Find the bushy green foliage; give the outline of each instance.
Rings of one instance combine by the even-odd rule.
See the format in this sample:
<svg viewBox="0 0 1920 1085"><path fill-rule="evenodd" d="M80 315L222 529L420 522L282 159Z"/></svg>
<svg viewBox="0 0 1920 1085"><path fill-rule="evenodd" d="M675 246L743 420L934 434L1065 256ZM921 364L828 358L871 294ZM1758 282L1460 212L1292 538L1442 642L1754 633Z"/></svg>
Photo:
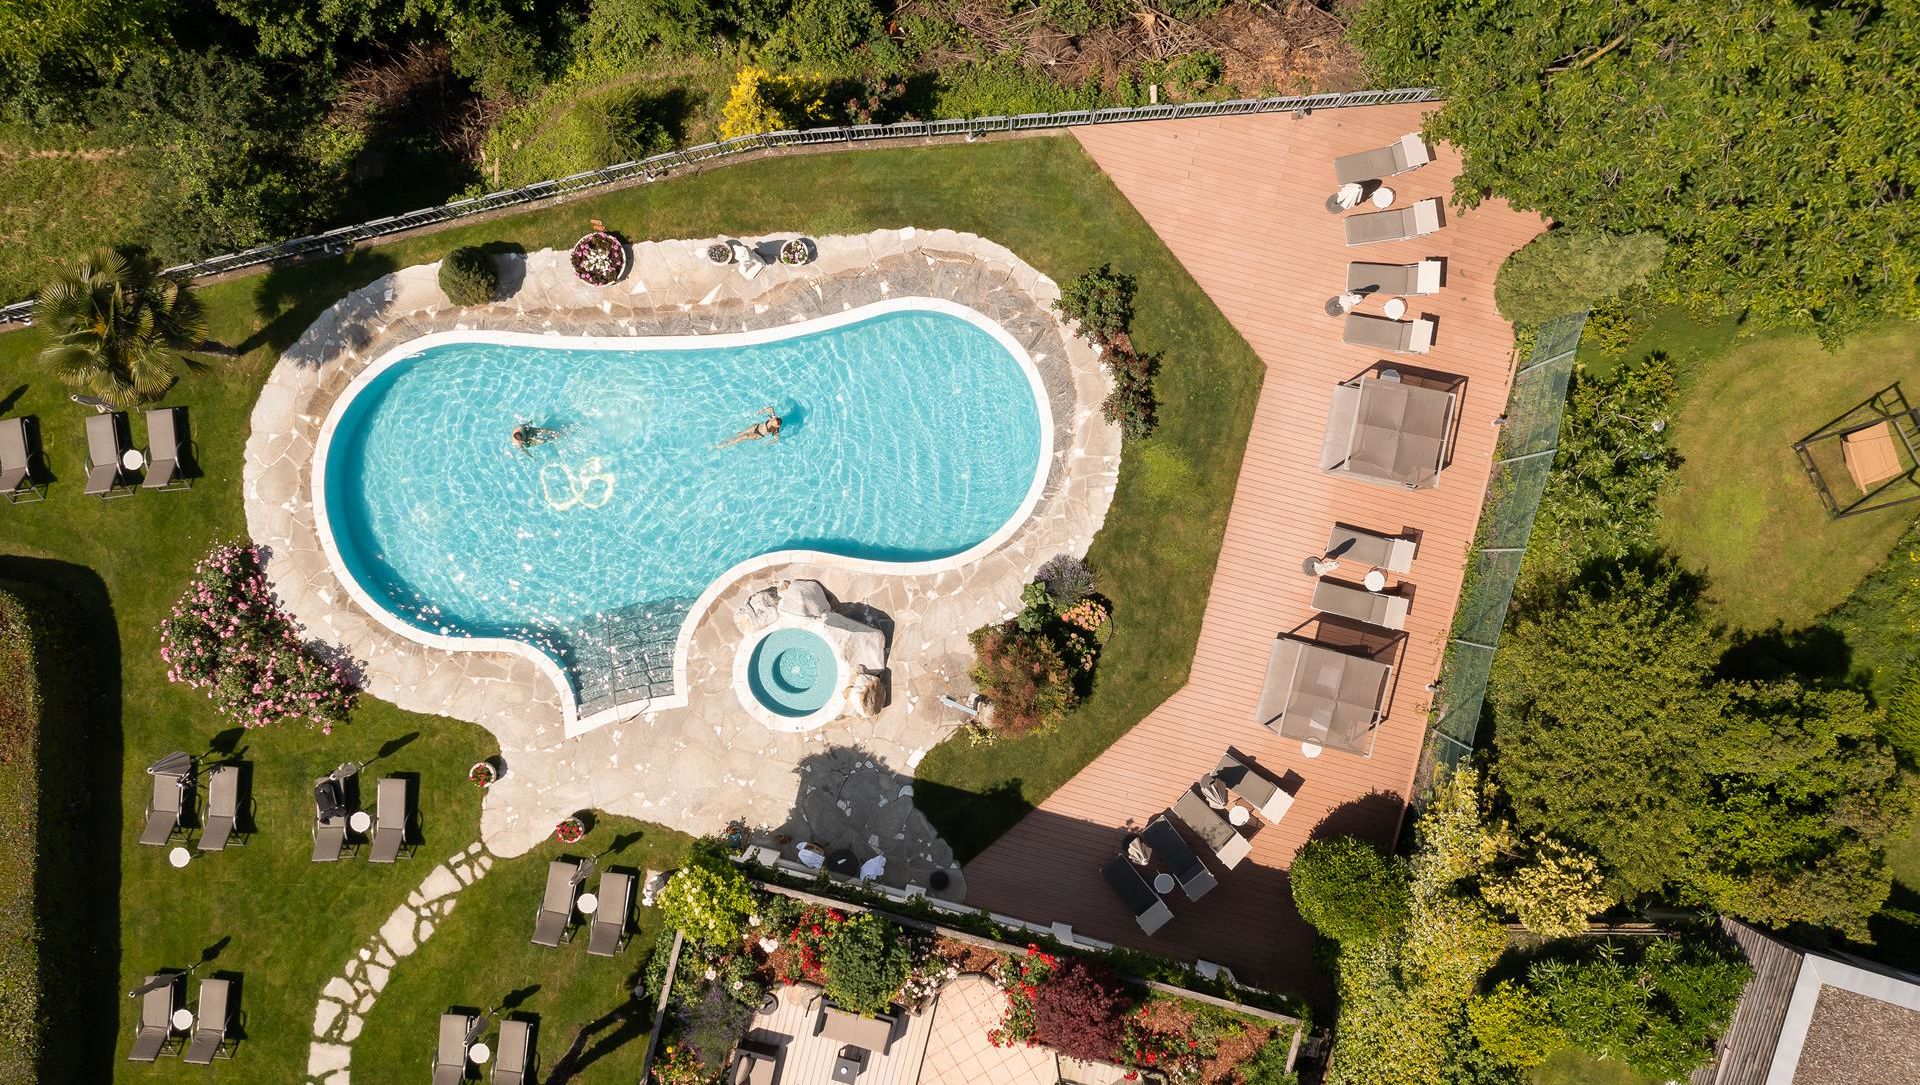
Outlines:
<svg viewBox="0 0 1920 1085"><path fill-rule="evenodd" d="M485 304L493 299L499 288L499 275L492 259L484 250L475 246L461 246L451 251L442 259L438 274L439 285L450 301L457 305L466 306Z"/></svg>
<svg viewBox="0 0 1920 1085"><path fill-rule="evenodd" d="M1910 770L1920 767L1920 666L1914 666L1907 671L1887 704L1882 734L1902 764Z"/></svg>
<svg viewBox="0 0 1920 1085"><path fill-rule="evenodd" d="M34 622L41 617L9 592L0 589L0 907L10 919L0 937L0 1079L34 1081L42 1039L41 940L34 899L37 848L39 745L42 703L36 668L42 644Z"/></svg>
<svg viewBox="0 0 1920 1085"><path fill-rule="evenodd" d="M1392 937L1407 922L1411 901L1408 872L1404 864L1380 851L1372 843L1352 837L1330 837L1308 841L1297 853L1288 871L1293 900L1302 917L1323 935L1348 947Z"/></svg>
<svg viewBox="0 0 1920 1085"><path fill-rule="evenodd" d="M461 0L329 0L319 5L301 0L216 0L217 9L258 34L260 52L267 56L306 56L330 53L335 43L362 41L408 27L417 26L433 17L454 14L466 6Z"/></svg>
<svg viewBox="0 0 1920 1085"><path fill-rule="evenodd" d="M1668 246L1660 236L1650 233L1619 235L1575 228L1549 230L1507 257L1496 275L1495 300L1503 316L1515 323L1541 324L1560 316L1588 309L1643 283L1659 269Z"/></svg>
<svg viewBox="0 0 1920 1085"><path fill-rule="evenodd" d="M1000 116L1094 108L1112 103L1097 81L1089 80L1077 86L1066 86L1045 72L1023 66L1011 57L999 56L985 62L942 67L935 75L933 117L946 118Z"/></svg>
<svg viewBox="0 0 1920 1085"><path fill-rule="evenodd" d="M861 912L840 925L822 947L821 958L827 977L827 992L836 1004L855 1013L870 1015L885 1012L906 982L911 964L910 953L899 930L890 923L871 912Z"/></svg>
<svg viewBox="0 0 1920 1085"><path fill-rule="evenodd" d="M1291 1031L1283 1028L1275 1031L1273 1037L1237 1068L1240 1085L1297 1085L1297 1076L1286 1068L1292 1039Z"/></svg>
<svg viewBox="0 0 1920 1085"><path fill-rule="evenodd" d="M1524 859L1511 869L1482 878L1481 897L1493 907L1511 915L1532 934L1546 938L1572 937L1586 930L1591 917L1606 910L1613 901L1606 891L1597 859L1551 838L1538 840L1528 848Z"/></svg>
<svg viewBox="0 0 1920 1085"><path fill-rule="evenodd" d="M1096 343L1107 344L1128 330L1132 317L1137 284L1131 275L1114 271L1111 264L1104 263L1080 274L1061 287L1061 296L1054 304L1054 308L1065 317L1077 322L1081 334Z"/></svg>
<svg viewBox="0 0 1920 1085"><path fill-rule="evenodd" d="M763 52L764 60L777 67L803 69L815 74L840 75L894 73L905 65L905 56L886 34L883 11L876 0L794 0L786 15L768 39Z"/></svg>
<svg viewBox="0 0 1920 1085"><path fill-rule="evenodd" d="M683 108L674 94L656 94L643 86L620 85L601 90L570 93L556 110L543 97L511 111L489 134L484 157L497 165L499 183L510 187L651 156L671 148Z"/></svg>
<svg viewBox="0 0 1920 1085"><path fill-rule="evenodd" d="M1811 923L1859 936L1891 887L1883 856L1887 839L1909 817L1913 792L1878 733L1881 715L1852 690L1807 688L1788 680L1757 684L1716 678L1717 643L1698 607L1697 587L1671 570L1598 572L1569 589L1553 606L1524 612L1502 642L1489 692L1495 715L1496 774L1522 825L1594 849L1607 869L1610 886L1622 900L1661 891L1765 924Z"/></svg>
<svg viewBox="0 0 1920 1085"><path fill-rule="evenodd" d="M1831 338L1884 314L1913 314L1920 302L1920 217L1912 215L1904 181L1920 169L1920 151L1912 137L1920 78L1920 16L1911 5L1832 5L1803 0L1755 0L1730 18L1722 8L1679 0L1506 0L1494 4L1451 0L1371 0L1354 14L1350 32L1378 86L1439 86L1447 99L1426 132L1465 149L1455 196L1471 206L1487 191L1576 227L1662 234L1671 244L1666 291L1679 300L1715 311L1746 312L1763 324L1812 328Z"/></svg>
<svg viewBox="0 0 1920 1085"><path fill-rule="evenodd" d="M1144 354L1113 344L1102 355L1102 363L1114 380L1114 386L1100 406L1102 415L1108 422L1119 426L1126 440L1139 440L1151 435L1158 422L1158 403L1153 379L1160 365L1156 355Z"/></svg>
<svg viewBox="0 0 1920 1085"><path fill-rule="evenodd" d="M1476 1044L1509 1065L1523 1070L1538 1065L1567 1044L1546 1002L1515 982L1503 981L1484 994L1474 998L1468 1009L1468 1023Z"/></svg>
<svg viewBox="0 0 1920 1085"><path fill-rule="evenodd" d="M1021 734L1057 725L1078 702L1072 671L1051 638L1043 631L1024 631L1015 621L976 629L969 638L976 655L972 678L992 705L994 729L1010 734Z"/></svg>
<svg viewBox="0 0 1920 1085"><path fill-rule="evenodd" d="M469 79L482 94L491 98L522 98L536 91L549 67L541 35L510 13L498 0L450 19L446 31L453 71Z"/></svg>
<svg viewBox="0 0 1920 1085"><path fill-rule="evenodd" d="M657 899L667 928L683 931L688 939L700 945L718 949L736 948L744 936L749 915L753 914L757 899L751 883L712 841L701 841L690 853L686 864L670 878Z"/></svg>
<svg viewBox="0 0 1920 1085"><path fill-rule="evenodd" d="M1067 34L1076 35L1115 24L1126 16L1126 9L1114 0L1039 0L1038 6L1050 24Z"/></svg>
<svg viewBox="0 0 1920 1085"><path fill-rule="evenodd" d="M204 310L190 286L161 274L158 261L144 251L99 249L89 254L78 266L47 283L38 293L33 317L47 337L38 357L60 380L121 408L165 392L177 378L187 352L201 347L206 330Z"/></svg>

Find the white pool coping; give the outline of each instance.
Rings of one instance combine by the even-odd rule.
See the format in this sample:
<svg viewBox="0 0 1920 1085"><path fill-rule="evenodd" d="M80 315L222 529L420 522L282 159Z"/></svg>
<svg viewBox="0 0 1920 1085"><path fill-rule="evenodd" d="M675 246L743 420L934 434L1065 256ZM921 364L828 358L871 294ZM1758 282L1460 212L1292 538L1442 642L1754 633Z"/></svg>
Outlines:
<svg viewBox="0 0 1920 1085"><path fill-rule="evenodd" d="M360 371L334 401L316 437L310 481L316 531L331 571L353 600L386 629L413 642L448 651L504 652L528 660L556 686L560 697L565 735L568 739L644 711L686 707L689 696L687 658L696 623L722 591L743 577L767 568L803 561L851 571L906 576L946 572L976 562L1004 544L1032 514L1044 492L1052 460L1056 424L1041 373L1023 346L997 322L965 305L936 297L904 296L777 327L711 335L582 336L482 330L438 332L420 336L390 350ZM368 592L346 566L333 537L326 493L327 463L335 430L360 393L389 368L437 346L460 343L584 350L684 350L740 347L796 338L904 311L927 311L961 319L990 334L1015 360L1027 378L1034 399L1040 427L1034 475L1019 509L987 538L957 555L923 561L899 562L850 557L805 549L774 551L741 561L715 577L690 607L678 631L673 656L674 693L666 697L625 701L583 717L568 675L549 654L528 642L506 637L454 637L421 629L398 615Z"/></svg>

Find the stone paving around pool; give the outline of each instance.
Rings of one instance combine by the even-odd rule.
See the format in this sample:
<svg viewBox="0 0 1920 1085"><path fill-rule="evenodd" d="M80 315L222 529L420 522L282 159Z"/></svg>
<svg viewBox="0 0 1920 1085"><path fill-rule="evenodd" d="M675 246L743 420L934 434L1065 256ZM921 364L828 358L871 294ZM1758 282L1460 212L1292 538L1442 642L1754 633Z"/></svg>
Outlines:
<svg viewBox="0 0 1920 1085"><path fill-rule="evenodd" d="M888 885L925 884L936 870L952 879L937 895L963 897L959 866L911 801L912 774L921 757L965 721L938 698L971 693L969 631L1015 613L1021 589L1048 557L1085 552L1110 506L1120 457L1120 434L1098 414L1109 385L1095 352L1052 314L1057 286L1003 247L968 233L906 229L815 239L819 258L805 267L769 265L751 279L704 256L713 239L638 243L627 278L603 289L578 282L563 251L502 258L502 300L469 309L451 305L436 285L437 264L406 268L352 293L323 314L282 357L260 393L246 450L244 496L249 532L270 554L267 569L283 604L313 636L344 648L363 665L368 692L403 708L478 722L497 737L508 772L487 791L480 831L489 852L517 856L548 836L559 819L582 809L631 816L702 835L744 820L763 841L779 835L886 857ZM336 578L315 531L311 472L316 436L334 401L362 368L399 345L430 332L485 329L604 336L735 332L781 326L901 296L945 298L991 317L1023 345L1042 375L1053 414L1055 439L1044 493L1030 518L999 549L957 570L907 576L853 571L829 562L797 562L753 572L719 589L692 621L685 658L686 707L644 711L570 739L564 736L561 691L528 659L506 652L440 650L396 634L359 608ZM733 690L733 656L743 634L733 613L751 592L786 579L817 579L831 594L835 608L886 633L890 704L875 718L845 717L802 734L774 732L748 716Z"/></svg>

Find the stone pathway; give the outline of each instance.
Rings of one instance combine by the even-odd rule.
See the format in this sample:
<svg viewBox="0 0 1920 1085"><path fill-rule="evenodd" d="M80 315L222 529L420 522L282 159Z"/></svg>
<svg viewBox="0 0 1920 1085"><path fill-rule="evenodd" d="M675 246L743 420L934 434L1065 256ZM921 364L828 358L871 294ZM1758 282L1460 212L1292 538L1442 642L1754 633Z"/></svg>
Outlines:
<svg viewBox="0 0 1920 1085"><path fill-rule="evenodd" d="M549 835L559 819L587 808L654 821L694 834L714 833L737 819L767 833L814 834L822 845L874 849L888 856L888 884L944 868L952 879L947 897L963 892L957 863L904 791L921 757L965 721L938 697L971 693L969 631L1014 614L1022 586L1054 554L1084 554L1112 502L1121 437L1098 413L1110 385L1092 349L1063 326L1050 308L1059 288L1003 246L970 234L909 228L816 239L819 259L804 268L767 267L751 281L703 256L708 239L634 244L632 272L612 288L591 288L574 278L565 252L543 251L503 262L505 299L471 309L450 306L436 284L437 264L402 269L354 292L321 315L283 355L259 395L246 448L244 501L250 535L270 552L267 573L284 605L313 635L339 646L363 664L369 693L406 709L473 721L495 734L509 772L486 794L481 840L498 857L519 855ZM485 329L576 335L706 334L777 327L901 296L943 298L984 313L1021 344L1041 376L1055 425L1045 490L1032 513L1000 548L958 569L902 576L807 560L763 569L709 591L683 631L679 707L647 708L582 734L567 735L562 694L539 665L519 654L430 648L392 630L357 605L334 573L315 527L311 465L321 424L354 375L402 344L431 332ZM734 654L742 635L732 612L754 589L788 578L819 580L842 612L886 631L890 704L875 718L845 717L802 735L770 731L742 710L732 685ZM825 807L809 794L822 780L870 774L872 799Z"/></svg>
<svg viewBox="0 0 1920 1085"><path fill-rule="evenodd" d="M307 1072L307 1085L350 1085L349 1064L352 1044L363 1029L364 1018L389 980L391 969L433 935L436 925L453 912L459 892L485 875L495 860L477 843L433 868L343 969L326 983L316 1006Z"/></svg>

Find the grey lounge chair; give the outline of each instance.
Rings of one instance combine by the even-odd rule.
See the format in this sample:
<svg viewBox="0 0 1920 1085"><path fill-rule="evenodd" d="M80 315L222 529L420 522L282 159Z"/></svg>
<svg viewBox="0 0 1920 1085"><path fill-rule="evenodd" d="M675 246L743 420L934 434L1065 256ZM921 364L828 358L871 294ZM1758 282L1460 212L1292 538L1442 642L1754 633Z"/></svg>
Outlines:
<svg viewBox="0 0 1920 1085"><path fill-rule="evenodd" d="M149 443L147 473L142 483L142 488L160 490L187 490L192 485L182 470L182 456L187 450L180 437L183 427L179 424L185 408L173 407L146 411L146 423Z"/></svg>
<svg viewBox="0 0 1920 1085"><path fill-rule="evenodd" d="M1436 293L1441 289L1442 261L1429 258L1414 264L1349 263L1347 279L1347 291L1357 293L1376 293L1388 295L1427 295Z"/></svg>
<svg viewBox="0 0 1920 1085"><path fill-rule="evenodd" d="M742 1039L737 1046L735 1060L726 1079L727 1085L773 1085L776 1081L778 1051L773 1045L750 1039Z"/></svg>
<svg viewBox="0 0 1920 1085"><path fill-rule="evenodd" d="M180 823L184 810L188 776L167 772L154 772L152 776L152 796L146 811L145 824L138 843L149 846L166 846L181 828Z"/></svg>
<svg viewBox="0 0 1920 1085"><path fill-rule="evenodd" d="M396 777L385 777L377 784L376 829L368 857L370 863L394 863L403 851L409 817L407 780Z"/></svg>
<svg viewBox="0 0 1920 1085"><path fill-rule="evenodd" d="M198 847L204 853L224 850L235 833L239 814L241 770L237 766L225 765L213 769L207 776L208 792L207 814Z"/></svg>
<svg viewBox="0 0 1920 1085"><path fill-rule="evenodd" d="M1220 863L1228 870L1234 869L1251 852L1251 842L1231 825L1224 815L1210 806L1198 792L1190 787L1175 804L1172 813L1212 850Z"/></svg>
<svg viewBox="0 0 1920 1085"><path fill-rule="evenodd" d="M1163 815L1152 818L1141 835L1180 885L1188 899L1196 901L1217 885L1217 881L1200 858L1188 846L1168 819Z"/></svg>
<svg viewBox="0 0 1920 1085"><path fill-rule="evenodd" d="M141 1010L134 1041L128 1056L130 1061L153 1063L173 1044L171 1016L180 1006L182 978L174 974L164 985L146 992L142 995ZM159 979L157 975L147 976L148 983Z"/></svg>
<svg viewBox="0 0 1920 1085"><path fill-rule="evenodd" d="M627 919L633 894L634 878L629 874L610 872L602 875L599 886L598 903L590 927L587 953L598 956L615 956L625 941Z"/></svg>
<svg viewBox="0 0 1920 1085"><path fill-rule="evenodd" d="M1143 932L1150 937L1174 917L1171 910L1155 890L1146 881L1125 855L1121 853L1102 868L1104 877L1126 904Z"/></svg>
<svg viewBox="0 0 1920 1085"><path fill-rule="evenodd" d="M120 411L109 414L88 416L85 421L88 448L89 466L84 495L106 498L131 495L133 487L125 484L122 458L130 448L126 436L126 415Z"/></svg>
<svg viewBox="0 0 1920 1085"><path fill-rule="evenodd" d="M183 1059L186 1064L209 1065L227 1046L227 1033L231 1016L231 980L219 978L202 979L199 990L199 998L191 1040Z"/></svg>
<svg viewBox="0 0 1920 1085"><path fill-rule="evenodd" d="M513 1019L501 1020L491 1078L494 1085L523 1085L535 1075L531 1054L532 1027L529 1021Z"/></svg>
<svg viewBox="0 0 1920 1085"><path fill-rule="evenodd" d="M1329 537L1326 554L1340 562L1352 561L1397 573L1407 573L1417 553L1417 544L1415 540L1401 536L1390 536L1346 524L1336 524Z"/></svg>
<svg viewBox="0 0 1920 1085"><path fill-rule="evenodd" d="M1351 313L1347 317L1343 333L1343 341L1349 344L1362 345L1401 354L1427 354L1431 348L1435 324L1431 318L1424 317L1410 321L1399 321L1367 314Z"/></svg>
<svg viewBox="0 0 1920 1085"><path fill-rule="evenodd" d="M578 886L579 863L571 861L558 860L550 862L543 900L537 913L532 944L552 947L559 945L572 934L572 918Z"/></svg>
<svg viewBox="0 0 1920 1085"><path fill-rule="evenodd" d="M44 487L39 485L33 467L34 456L38 446L37 431L28 417L0 419L0 490L11 503L43 499L45 495Z"/></svg>
<svg viewBox="0 0 1920 1085"><path fill-rule="evenodd" d="M1428 198L1408 207L1345 217L1346 243L1350 246L1410 239L1432 233L1441 228L1439 198Z"/></svg>
<svg viewBox="0 0 1920 1085"><path fill-rule="evenodd" d="M1282 819L1293 803L1295 798L1229 748L1216 767L1214 776L1234 794L1251 805L1259 816L1270 823L1276 823Z"/></svg>
<svg viewBox="0 0 1920 1085"><path fill-rule="evenodd" d="M457 1085L465 1079L469 1031L476 1022L475 1016L459 1013L443 1013L439 1018L438 1041L433 1066L433 1085Z"/></svg>
<svg viewBox="0 0 1920 1085"><path fill-rule="evenodd" d="M1408 600L1403 596L1381 592L1373 592L1340 580L1323 578L1317 583L1313 597L1313 604L1317 610L1350 618L1391 630L1404 630L1408 611Z"/></svg>
<svg viewBox="0 0 1920 1085"><path fill-rule="evenodd" d="M346 849L348 828L348 816L344 811L331 817L322 816L317 802L313 827L313 847L311 857L312 862L333 862L338 860ZM329 777L323 777L315 781L317 786Z"/></svg>
<svg viewBox="0 0 1920 1085"><path fill-rule="evenodd" d="M1333 162L1337 181L1342 184L1355 183L1391 176L1415 169L1431 161L1431 153L1418 133L1408 133L1386 147L1337 157Z"/></svg>

